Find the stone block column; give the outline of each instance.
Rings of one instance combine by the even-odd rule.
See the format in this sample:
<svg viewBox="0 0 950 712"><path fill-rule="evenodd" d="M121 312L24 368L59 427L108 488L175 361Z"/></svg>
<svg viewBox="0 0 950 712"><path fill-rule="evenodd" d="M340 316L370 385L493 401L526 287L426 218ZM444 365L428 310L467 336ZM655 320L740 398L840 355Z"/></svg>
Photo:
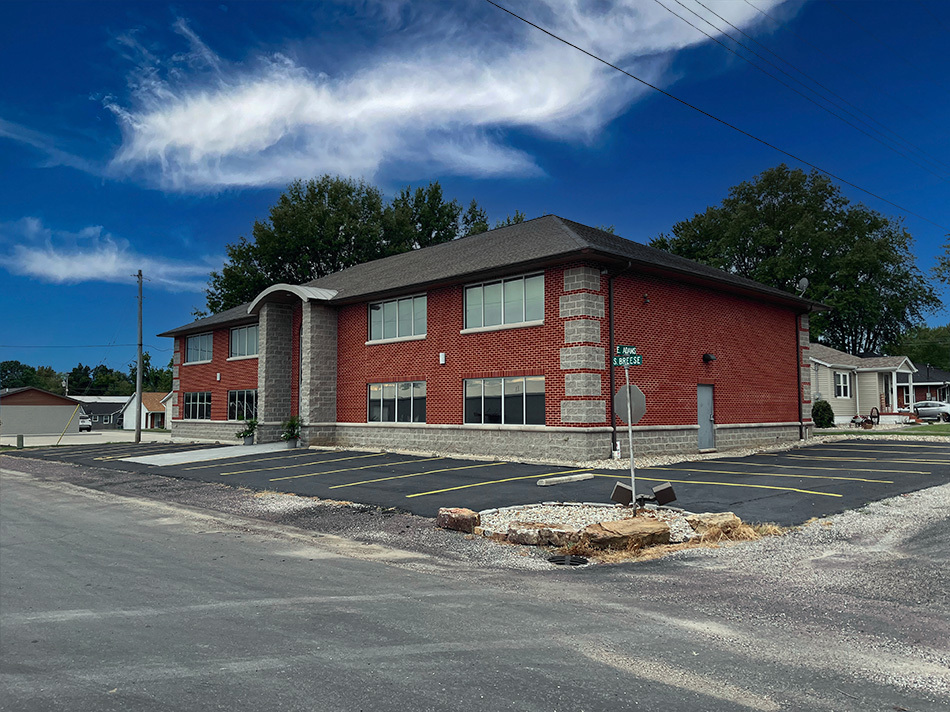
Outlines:
<svg viewBox="0 0 950 712"><path fill-rule="evenodd" d="M317 301L310 301L303 304L301 367L300 411L303 424L336 422L337 384L337 309Z"/></svg>
<svg viewBox="0 0 950 712"><path fill-rule="evenodd" d="M279 424L291 415L291 389L292 379L296 377L292 368L292 320L293 308L290 304L264 303L259 314L258 398L258 418L264 424Z"/></svg>
<svg viewBox="0 0 950 712"><path fill-rule="evenodd" d="M602 344L602 326L605 315L605 301L601 291L602 276L599 269L587 265L564 270L564 293L559 299L559 316L563 321L565 346L560 349L560 369L565 372L565 394L569 399L560 402L560 417L563 424L576 424L599 425L607 422L606 401L601 397L602 389L601 385L606 363L606 354Z"/></svg>

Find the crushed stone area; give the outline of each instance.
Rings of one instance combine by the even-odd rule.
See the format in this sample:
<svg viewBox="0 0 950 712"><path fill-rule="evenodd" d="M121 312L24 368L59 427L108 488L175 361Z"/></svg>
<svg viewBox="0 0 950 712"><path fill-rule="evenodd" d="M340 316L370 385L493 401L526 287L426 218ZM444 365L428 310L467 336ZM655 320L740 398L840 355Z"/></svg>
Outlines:
<svg viewBox="0 0 950 712"><path fill-rule="evenodd" d="M591 524L607 521L614 521L633 518L637 516L647 517L666 522L670 527L670 543L683 543L698 535L685 519L690 513L675 508L648 506L635 512L632 508L619 505L580 504L565 502L551 502L538 505L528 505L488 510L479 513L484 536L490 536L495 533L505 533L513 522L532 522L561 525L579 530Z"/></svg>

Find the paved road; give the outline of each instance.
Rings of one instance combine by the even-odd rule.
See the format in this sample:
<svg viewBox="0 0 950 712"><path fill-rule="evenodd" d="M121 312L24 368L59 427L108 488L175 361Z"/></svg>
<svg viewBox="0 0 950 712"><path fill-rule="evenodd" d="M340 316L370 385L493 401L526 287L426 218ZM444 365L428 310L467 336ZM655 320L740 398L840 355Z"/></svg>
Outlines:
<svg viewBox="0 0 950 712"><path fill-rule="evenodd" d="M630 480L624 470L606 470L351 451L308 450L268 452L242 447L205 449L193 453L188 445L144 444L72 448L51 448L22 451L23 456L252 487L395 508L430 517L444 506L465 506L476 510L554 500L609 502L614 482ZM950 480L950 443L851 440L747 457L710 460L637 470L639 493L663 482L672 481L678 498L675 504L691 511L734 511L745 520L793 525ZM549 487L537 487L538 479L585 473L592 479Z"/></svg>
<svg viewBox="0 0 950 712"><path fill-rule="evenodd" d="M264 528L244 520L78 488L3 471L0 519L0 710L6 712L247 710L537 710L782 711L946 710L950 704L947 515L950 487L896 500L893 505L791 535L743 547L694 553L644 565L530 572L471 567L421 555L369 549L340 540ZM883 550L878 532L890 510L897 514Z"/></svg>

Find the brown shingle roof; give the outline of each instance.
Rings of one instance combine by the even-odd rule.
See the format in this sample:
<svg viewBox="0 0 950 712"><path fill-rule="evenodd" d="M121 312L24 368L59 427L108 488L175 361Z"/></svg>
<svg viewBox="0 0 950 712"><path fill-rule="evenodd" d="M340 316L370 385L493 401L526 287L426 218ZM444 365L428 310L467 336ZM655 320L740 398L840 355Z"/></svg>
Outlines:
<svg viewBox="0 0 950 712"><path fill-rule="evenodd" d="M309 282L304 285L337 291L330 303L341 303L408 292L436 285L455 283L582 258L587 258L638 271L674 276L678 279L694 282L789 305L804 312L827 309L821 304L795 295L604 231L552 215L545 216L436 245L360 264ZM254 319L248 316L246 304L165 332L159 336L174 336Z"/></svg>
<svg viewBox="0 0 950 712"><path fill-rule="evenodd" d="M161 401L169 394L161 392L143 392L142 397L143 404L148 412L163 412L165 408Z"/></svg>
<svg viewBox="0 0 950 712"><path fill-rule="evenodd" d="M902 356L860 357L830 347L819 343L810 343L808 357L832 366L844 366L856 368L878 368L882 370L895 369L899 367L906 361L910 363L909 358Z"/></svg>

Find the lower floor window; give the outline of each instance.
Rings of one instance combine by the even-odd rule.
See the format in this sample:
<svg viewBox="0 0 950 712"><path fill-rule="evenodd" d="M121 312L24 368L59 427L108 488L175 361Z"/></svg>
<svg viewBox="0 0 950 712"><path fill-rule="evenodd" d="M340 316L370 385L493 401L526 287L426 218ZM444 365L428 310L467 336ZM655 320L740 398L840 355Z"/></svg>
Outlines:
<svg viewBox="0 0 950 712"><path fill-rule="evenodd" d="M426 382L422 381L415 382L383 383L368 384L368 422L426 422Z"/></svg>
<svg viewBox="0 0 950 712"><path fill-rule="evenodd" d="M184 395L184 412L183 417L186 419L211 419L211 392L186 392Z"/></svg>
<svg viewBox="0 0 950 712"><path fill-rule="evenodd" d="M479 379L466 379L464 387L465 407L464 422L478 424L507 424L511 425L530 424L545 425L544 376Z"/></svg>
<svg viewBox="0 0 950 712"><path fill-rule="evenodd" d="M257 418L257 390L237 390L228 392L228 420L248 420Z"/></svg>

